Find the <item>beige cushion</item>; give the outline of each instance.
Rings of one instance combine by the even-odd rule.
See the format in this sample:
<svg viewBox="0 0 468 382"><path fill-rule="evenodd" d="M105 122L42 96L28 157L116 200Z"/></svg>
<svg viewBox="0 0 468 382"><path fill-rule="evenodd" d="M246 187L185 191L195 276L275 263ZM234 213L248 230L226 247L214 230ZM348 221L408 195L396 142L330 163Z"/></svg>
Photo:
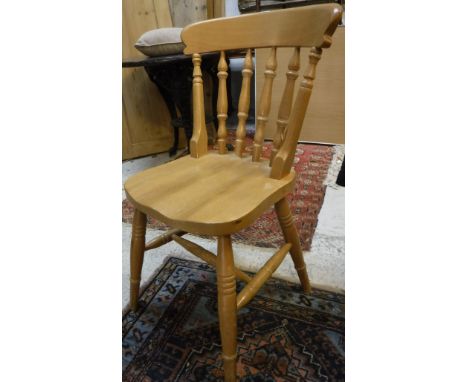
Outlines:
<svg viewBox="0 0 468 382"><path fill-rule="evenodd" d="M186 46L182 43L180 35L183 28L159 28L144 33L135 44L134 47L144 54L151 57L181 53Z"/></svg>

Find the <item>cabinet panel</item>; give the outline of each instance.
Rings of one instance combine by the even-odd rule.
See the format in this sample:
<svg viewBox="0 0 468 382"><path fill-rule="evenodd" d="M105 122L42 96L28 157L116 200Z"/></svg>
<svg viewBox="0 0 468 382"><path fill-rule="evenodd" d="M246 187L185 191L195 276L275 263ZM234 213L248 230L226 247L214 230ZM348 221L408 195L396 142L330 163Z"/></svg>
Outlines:
<svg viewBox="0 0 468 382"><path fill-rule="evenodd" d="M172 146L173 134L168 110L156 86L150 81L143 68L122 68L122 80L123 124L122 128L123 150L123 159L127 159L145 155L167 151ZM151 0L123 0L123 11L122 15L123 25L122 37L123 41L122 51L125 58L142 55L133 46L142 33L158 27L157 11L160 20L167 26L167 14L162 13L157 4L158 9L155 11L155 2Z"/></svg>

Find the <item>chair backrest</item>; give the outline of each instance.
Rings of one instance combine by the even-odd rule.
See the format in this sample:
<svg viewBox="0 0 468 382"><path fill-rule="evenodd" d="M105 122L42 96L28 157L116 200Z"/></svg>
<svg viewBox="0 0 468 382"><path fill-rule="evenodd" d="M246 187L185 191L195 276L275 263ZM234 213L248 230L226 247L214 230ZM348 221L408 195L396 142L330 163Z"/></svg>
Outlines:
<svg viewBox="0 0 468 382"><path fill-rule="evenodd" d="M220 51L218 70L219 85L217 106L218 112L218 142L220 155L226 153L227 88L226 84L227 72L226 51L246 49L243 77L238 109L239 120L236 135L235 152L239 157L243 157L246 131L245 124L248 115L251 77L253 73L252 49L270 47L271 51L264 74L265 80L260 99L252 156L252 161L259 161L262 151L264 132L270 110L272 87L277 65L276 54L277 47L292 47L292 54L288 67L286 84L283 93L277 119L277 128L270 160L272 178L280 179L290 172L305 113L310 97L317 64L321 57L322 49L331 46L331 38L341 18L343 8L336 4L323 4L304 7L245 15L199 22L185 27L182 32L182 39L186 46L183 53L192 55L193 67L193 115L194 125L190 148L192 157L200 157L208 152L203 99L203 85L201 67L201 53ZM309 63L293 104L293 93L299 69L299 53L301 47L311 47L309 55Z"/></svg>

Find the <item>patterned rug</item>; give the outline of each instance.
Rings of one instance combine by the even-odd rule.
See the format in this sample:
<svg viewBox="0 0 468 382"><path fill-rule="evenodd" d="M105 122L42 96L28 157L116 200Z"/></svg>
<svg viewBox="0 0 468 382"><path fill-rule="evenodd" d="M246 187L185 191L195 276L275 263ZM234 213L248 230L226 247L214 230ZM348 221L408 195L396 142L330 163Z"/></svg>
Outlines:
<svg viewBox="0 0 468 382"><path fill-rule="evenodd" d="M333 156L333 146L306 144L298 144L295 155L294 168L297 174L296 183L294 191L289 197L291 209L300 238L303 250L310 250L312 237L317 224L317 220L324 198L326 186L323 185ZM267 211L252 225L232 236L234 241L254 246L276 248L285 242L273 207ZM130 202L126 199L122 201L123 217L123 222L131 223L134 209ZM148 221L148 228L168 229L166 225L150 217ZM265 142L263 157L269 157L271 150L271 142ZM251 151L251 147L247 147L246 152Z"/></svg>
<svg viewBox="0 0 468 382"><path fill-rule="evenodd" d="M223 381L223 374L217 312L216 276L212 267L207 264L170 257L141 295L137 313L130 312L124 313L122 326L123 334L123 382L178 381ZM315 289L311 295L302 294L299 286L271 278L250 303L238 312L238 350L237 373L241 382L268 381L344 381L344 295L337 294ZM243 283L238 283L238 290L242 287Z"/></svg>

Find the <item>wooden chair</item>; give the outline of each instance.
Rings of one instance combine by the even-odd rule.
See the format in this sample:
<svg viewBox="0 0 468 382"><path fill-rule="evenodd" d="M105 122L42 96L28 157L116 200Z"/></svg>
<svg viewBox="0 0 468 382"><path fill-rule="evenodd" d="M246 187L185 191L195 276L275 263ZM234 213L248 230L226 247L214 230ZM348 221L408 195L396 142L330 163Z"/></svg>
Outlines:
<svg viewBox="0 0 468 382"><path fill-rule="evenodd" d="M295 175L292 166L297 142L312 89L317 64L322 54L322 49L330 46L331 38L341 18L342 8L334 3L204 21L185 27L181 36L186 46L184 53L193 55L193 108L194 132L190 143L191 155L142 172L129 179L125 185L127 197L135 205L131 247L131 306L135 311L138 307L139 285L144 252L174 240L190 252L216 267L218 290L218 306L224 365L225 381L236 381L236 312L248 303L290 252L304 292L310 292L311 288L298 236L286 197L293 190ZM249 225L274 204L286 242L252 278L234 266L231 235ZM218 68L219 86L217 107L219 152L208 151L203 98L203 84L200 67L201 53L221 51ZM246 48L246 55L238 112L239 121L236 133L235 152L229 153L226 148L227 138L226 121L227 99L226 80L227 74L226 51ZM273 80L276 76L276 47L291 47L292 54L286 75L287 79L277 119L277 131L270 160L262 158L263 132L268 119ZM249 90L252 73L252 49L272 47L264 74L266 78L259 107L252 156L245 154L246 119L249 106ZM174 228L145 245L147 214L154 217ZM218 238L217 256L181 236L187 233L212 235ZM309 61L293 105L293 93L298 72L300 47L311 47ZM236 278L247 283L242 291L236 295Z"/></svg>

